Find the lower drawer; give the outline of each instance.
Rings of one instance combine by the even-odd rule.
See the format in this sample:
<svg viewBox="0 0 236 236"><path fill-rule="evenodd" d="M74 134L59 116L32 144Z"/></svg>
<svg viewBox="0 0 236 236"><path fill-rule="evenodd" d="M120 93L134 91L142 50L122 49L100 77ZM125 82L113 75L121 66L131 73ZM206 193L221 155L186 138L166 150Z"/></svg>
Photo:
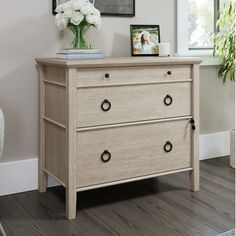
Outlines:
<svg viewBox="0 0 236 236"><path fill-rule="evenodd" d="M113 128L109 128L78 132L77 137L77 187L82 187L115 181L142 176L178 169L191 167L191 130L188 120L173 121L154 123L138 124Z"/></svg>

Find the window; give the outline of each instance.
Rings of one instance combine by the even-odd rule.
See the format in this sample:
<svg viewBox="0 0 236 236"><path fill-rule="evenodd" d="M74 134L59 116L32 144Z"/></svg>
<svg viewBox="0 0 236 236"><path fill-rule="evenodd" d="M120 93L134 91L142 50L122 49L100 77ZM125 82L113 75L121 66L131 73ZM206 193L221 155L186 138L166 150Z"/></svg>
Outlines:
<svg viewBox="0 0 236 236"><path fill-rule="evenodd" d="M181 54L191 54L191 51L196 50L203 52L203 54L212 52L213 46L213 34L216 30L216 22L219 8L224 6L224 3L229 0L177 0L177 52Z"/></svg>
<svg viewBox="0 0 236 236"><path fill-rule="evenodd" d="M193 49L212 49L213 47L213 37L212 37L215 31L215 19L217 14L215 10L219 8L218 7L217 1L213 0L189 0L188 2L189 6L188 23L189 25L188 30L189 30L188 34L189 40L188 46L190 50Z"/></svg>

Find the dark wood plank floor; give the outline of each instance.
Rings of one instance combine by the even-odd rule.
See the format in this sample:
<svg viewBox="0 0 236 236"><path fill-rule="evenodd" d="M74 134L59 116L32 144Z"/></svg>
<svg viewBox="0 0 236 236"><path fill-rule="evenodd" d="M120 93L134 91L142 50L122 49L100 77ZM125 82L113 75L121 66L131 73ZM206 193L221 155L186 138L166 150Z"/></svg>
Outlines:
<svg viewBox="0 0 236 236"><path fill-rule="evenodd" d="M0 197L0 220L8 236L14 235L19 236L32 236L36 235L65 236L75 235L88 236L110 236L114 235L131 236L141 235L154 236L167 236L190 235L215 236L223 232L234 228L234 211L235 207L234 198L234 170L229 167L229 157L224 157L201 162L201 188L200 192L194 193L189 190L189 179L188 173L181 173L169 176L165 176L154 179L142 181L106 188L79 193L78 198L77 219L70 221L66 221L64 212L65 192L62 187L57 187L49 189L46 193L40 194L36 191Z"/></svg>

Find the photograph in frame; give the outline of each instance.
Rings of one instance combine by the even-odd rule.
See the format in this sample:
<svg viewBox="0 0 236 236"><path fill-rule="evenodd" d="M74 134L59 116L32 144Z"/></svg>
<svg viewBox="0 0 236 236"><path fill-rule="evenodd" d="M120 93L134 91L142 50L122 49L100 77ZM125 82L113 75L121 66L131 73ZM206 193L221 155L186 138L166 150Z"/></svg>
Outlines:
<svg viewBox="0 0 236 236"><path fill-rule="evenodd" d="M159 50L158 45L160 42L160 29L159 25L131 25L130 28L131 48L131 55L134 56L158 56L159 54Z"/></svg>

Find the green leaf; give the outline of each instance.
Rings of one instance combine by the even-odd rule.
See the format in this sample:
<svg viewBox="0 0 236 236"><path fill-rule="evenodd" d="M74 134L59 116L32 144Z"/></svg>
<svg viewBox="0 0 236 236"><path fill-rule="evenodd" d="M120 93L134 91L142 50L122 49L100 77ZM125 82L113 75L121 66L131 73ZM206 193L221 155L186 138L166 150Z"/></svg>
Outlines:
<svg viewBox="0 0 236 236"><path fill-rule="evenodd" d="M235 0L230 0L223 9L218 12L218 19L216 24L217 28L217 32L214 35L214 45L213 56L219 55L220 60L221 64L218 70L218 77L225 83L227 79L232 80L230 81L235 81L235 66L236 58L235 60L236 50L236 21L235 16L236 8L236 4Z"/></svg>

